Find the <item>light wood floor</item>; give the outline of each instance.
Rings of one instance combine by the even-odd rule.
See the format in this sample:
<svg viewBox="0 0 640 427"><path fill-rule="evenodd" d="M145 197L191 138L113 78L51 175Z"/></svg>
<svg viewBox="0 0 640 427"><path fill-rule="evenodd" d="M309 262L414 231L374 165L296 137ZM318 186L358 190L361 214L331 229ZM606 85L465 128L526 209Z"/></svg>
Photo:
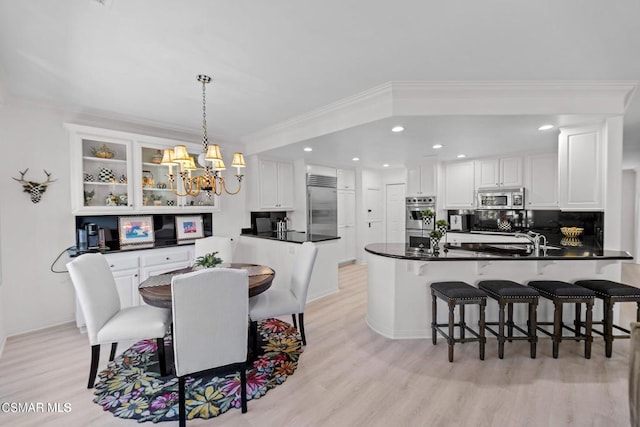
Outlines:
<svg viewBox="0 0 640 427"><path fill-rule="evenodd" d="M453 426L628 426L627 376L628 340L615 340L613 358L605 359L602 338L595 338L592 359L584 360L582 343L562 342L559 360L551 357L551 342L544 338L538 347L538 359L528 358L528 343L522 342L507 344L504 360L498 360L496 339L490 339L485 361L478 360L477 344L456 345L455 363L447 363L447 344L441 339L436 347L428 340L388 340L371 331L364 322L366 310L366 266L350 265L340 268L340 292L309 304L305 315L308 343L295 374L283 384L256 401L250 401L248 413L232 410L215 419L189 421L187 425L228 426L386 426L390 425ZM86 336L79 334L72 323L38 332L10 338L0 361L0 402L71 402L71 412L58 414L0 414L0 426L138 426L135 421L118 419L92 402L92 392L86 389L89 360L89 348ZM624 282L640 285L640 270L635 266L625 269ZM106 364L108 348L103 350L101 368ZM178 423L162 423L163 427Z"/></svg>

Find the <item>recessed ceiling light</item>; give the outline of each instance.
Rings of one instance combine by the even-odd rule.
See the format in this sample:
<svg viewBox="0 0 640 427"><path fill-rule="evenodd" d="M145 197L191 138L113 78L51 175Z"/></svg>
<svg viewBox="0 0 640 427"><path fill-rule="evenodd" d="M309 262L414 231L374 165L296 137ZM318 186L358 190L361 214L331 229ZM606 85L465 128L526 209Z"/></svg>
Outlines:
<svg viewBox="0 0 640 427"><path fill-rule="evenodd" d="M383 164L383 167L387 168L388 166L389 168L389 164Z"/></svg>
<svg viewBox="0 0 640 427"><path fill-rule="evenodd" d="M358 161L361 160L357 157L353 157L352 160L354 161Z"/></svg>
<svg viewBox="0 0 640 427"><path fill-rule="evenodd" d="M464 154L461 154L457 155L457 158L464 158L467 156Z"/></svg>
<svg viewBox="0 0 640 427"><path fill-rule="evenodd" d="M443 147L444 146L440 144L436 144L431 147L434 149L439 149Z"/></svg>
<svg viewBox="0 0 640 427"><path fill-rule="evenodd" d="M305 147L304 150L306 152L310 152L314 150L310 147Z"/></svg>
<svg viewBox="0 0 640 427"><path fill-rule="evenodd" d="M539 127L538 130L542 131L547 130L554 128L554 126L550 124L546 124Z"/></svg>
<svg viewBox="0 0 640 427"><path fill-rule="evenodd" d="M402 126L395 126L392 128L392 132L399 133L397 132L402 132L404 129L404 127Z"/></svg>

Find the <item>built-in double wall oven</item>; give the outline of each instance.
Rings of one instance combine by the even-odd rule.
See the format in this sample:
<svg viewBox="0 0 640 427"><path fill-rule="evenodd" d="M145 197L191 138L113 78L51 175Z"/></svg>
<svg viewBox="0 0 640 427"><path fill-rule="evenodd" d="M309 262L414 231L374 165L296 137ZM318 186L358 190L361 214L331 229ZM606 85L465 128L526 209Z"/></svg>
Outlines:
<svg viewBox="0 0 640 427"><path fill-rule="evenodd" d="M415 248L428 247L429 233L434 229L435 219L435 215L430 222L425 223L423 220L423 211L430 209L435 213L436 209L436 200L435 196L428 196L424 197L406 197L406 242L410 248Z"/></svg>

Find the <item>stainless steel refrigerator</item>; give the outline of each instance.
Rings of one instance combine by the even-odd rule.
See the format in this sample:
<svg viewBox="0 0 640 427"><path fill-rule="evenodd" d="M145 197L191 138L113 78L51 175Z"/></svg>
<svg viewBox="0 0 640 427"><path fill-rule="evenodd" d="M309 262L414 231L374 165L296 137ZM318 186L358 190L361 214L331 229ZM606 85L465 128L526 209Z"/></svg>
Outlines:
<svg viewBox="0 0 640 427"><path fill-rule="evenodd" d="M332 236L337 236L337 178L323 175L307 174L307 233Z"/></svg>

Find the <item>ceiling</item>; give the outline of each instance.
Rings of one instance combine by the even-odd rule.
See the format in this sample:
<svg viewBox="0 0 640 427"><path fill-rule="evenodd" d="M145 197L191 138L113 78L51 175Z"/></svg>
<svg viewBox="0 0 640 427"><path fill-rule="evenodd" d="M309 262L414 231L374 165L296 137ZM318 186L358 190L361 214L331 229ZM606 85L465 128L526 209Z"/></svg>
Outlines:
<svg viewBox="0 0 640 427"><path fill-rule="evenodd" d="M243 141L243 137L390 81L457 81L640 80L640 25L640 3L635 0L579 0L523 2L507 2L503 0L434 2L399 0L392 2L328 0L321 2L223 0L219 1L119 0L0 0L0 84L7 96L32 99L81 112L198 134L201 124L201 88L195 76L202 73L213 76L214 82L207 87L207 116L209 135L222 141ZM380 167L385 160L392 167L429 154L449 159L462 152L470 157L540 147L554 147L558 131L538 132L537 127L544 123L562 124L562 117L487 116L483 117L397 117L381 120L272 151L269 155L299 159L303 146L314 146L314 151L303 155L311 162L351 167L351 157L359 156L363 166ZM624 145L626 166L640 159L640 100L636 95L625 114ZM393 135L388 129L399 122L407 130ZM436 153L430 148L436 141L446 146Z"/></svg>

